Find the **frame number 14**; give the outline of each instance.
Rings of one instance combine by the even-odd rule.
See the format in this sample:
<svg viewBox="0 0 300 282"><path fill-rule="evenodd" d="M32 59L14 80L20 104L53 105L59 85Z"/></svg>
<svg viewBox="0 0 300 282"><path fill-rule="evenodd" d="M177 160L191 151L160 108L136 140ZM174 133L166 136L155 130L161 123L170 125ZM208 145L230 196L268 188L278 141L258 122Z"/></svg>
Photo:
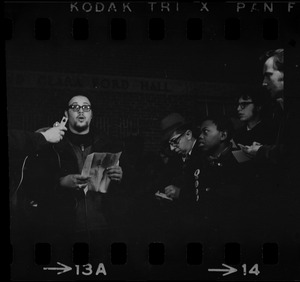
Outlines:
<svg viewBox="0 0 300 282"><path fill-rule="evenodd" d="M254 264L248 272L248 274L253 274L257 276L258 274L259 276L260 271L258 269L258 264ZM242 265L243 270L243 274L244 276L247 275L247 265L245 264Z"/></svg>

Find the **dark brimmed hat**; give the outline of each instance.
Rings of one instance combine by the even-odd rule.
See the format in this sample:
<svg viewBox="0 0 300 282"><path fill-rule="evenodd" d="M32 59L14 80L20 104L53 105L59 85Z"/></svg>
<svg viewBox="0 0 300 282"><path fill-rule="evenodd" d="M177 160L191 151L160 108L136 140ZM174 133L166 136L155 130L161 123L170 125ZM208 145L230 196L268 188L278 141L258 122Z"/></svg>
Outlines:
<svg viewBox="0 0 300 282"><path fill-rule="evenodd" d="M182 127L182 126L186 125L186 122L184 118L178 113L172 113L162 119L161 121L161 125L162 141L165 141L169 139L175 131Z"/></svg>

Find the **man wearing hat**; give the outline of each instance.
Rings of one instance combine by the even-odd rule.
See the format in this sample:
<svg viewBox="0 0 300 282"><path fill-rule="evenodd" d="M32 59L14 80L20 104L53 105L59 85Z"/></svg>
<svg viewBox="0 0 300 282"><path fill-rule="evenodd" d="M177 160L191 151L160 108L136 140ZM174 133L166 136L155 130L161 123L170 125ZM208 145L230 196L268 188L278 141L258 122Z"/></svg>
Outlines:
<svg viewBox="0 0 300 282"><path fill-rule="evenodd" d="M162 143L168 155L168 161L164 169L159 173L163 180L159 185L160 190L166 194L173 201L163 200L165 204L161 216L161 220L163 220L163 237L170 257L173 261L180 260L184 257L186 252L185 243L189 235L195 233L195 228L198 218L196 194L196 190L194 186L194 179L190 176L196 163L199 161L199 154L200 150L196 136L196 129L193 124L188 122L178 113L171 113L161 120L161 124Z"/></svg>
<svg viewBox="0 0 300 282"><path fill-rule="evenodd" d="M174 200L180 200L180 202L184 202L192 200L196 195L190 189L187 178L189 170L192 166L192 163L198 160L199 156L199 151L194 126L190 123L186 122L184 118L178 113L172 113L162 119L161 124L162 136L162 141L168 144L170 151L177 155L177 160L180 166L180 173L176 174L164 189L166 195Z"/></svg>

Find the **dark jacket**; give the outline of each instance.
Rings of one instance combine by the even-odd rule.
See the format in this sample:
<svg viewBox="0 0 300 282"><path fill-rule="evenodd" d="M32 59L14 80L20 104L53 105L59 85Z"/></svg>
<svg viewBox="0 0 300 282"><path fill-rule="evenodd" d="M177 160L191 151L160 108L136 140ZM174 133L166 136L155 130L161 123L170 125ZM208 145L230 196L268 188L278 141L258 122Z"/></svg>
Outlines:
<svg viewBox="0 0 300 282"><path fill-rule="evenodd" d="M258 150L254 160L259 165L269 169L272 174L273 182L284 191L286 191L287 187L295 186L295 183L299 183L299 159L300 155L299 144L300 140L299 127L300 126L298 117L299 113L296 102L290 101L285 107L284 111L277 102L273 115L273 120L277 121L278 129L274 143L261 146Z"/></svg>
<svg viewBox="0 0 300 282"><path fill-rule="evenodd" d="M276 137L273 143L269 144L264 144L259 149L256 156L256 160L263 163L268 164L278 164L282 162L283 158L286 153L286 146L284 146L286 136L284 136L286 129L286 123L287 115L282 108L278 102L273 105L272 112L270 118L273 123L277 125Z"/></svg>
<svg viewBox="0 0 300 282"><path fill-rule="evenodd" d="M9 169L11 201L14 202L16 199L16 189L18 188L18 184L21 178L22 174L22 166L27 155L32 154L36 152L40 149L48 145L49 144L45 138L41 133L13 129L8 131L8 155Z"/></svg>
<svg viewBox="0 0 300 282"><path fill-rule="evenodd" d="M10 155L15 154L21 155L23 156L32 153L36 151L45 145L49 144L48 143L44 136L40 133L36 132L32 132L21 130L17 130L13 129L15 130L9 130L8 133L8 144Z"/></svg>
<svg viewBox="0 0 300 282"><path fill-rule="evenodd" d="M108 192L104 194L99 192L89 191L85 194L81 188L80 190L69 188L59 187L60 191L58 191L69 203L68 212L74 224L73 229L77 232L82 232L107 228L108 224L109 210L104 206L108 203L104 202L109 198L108 194L117 192L115 190L120 189L121 184L111 181ZM114 142L102 133L101 135L92 133L83 140L78 139L74 134L68 133L62 141L54 147L60 159L60 178L70 174L80 174L85 160L88 154L95 152L105 152L116 153L122 151L122 145ZM120 160L120 165L122 165L122 154Z"/></svg>
<svg viewBox="0 0 300 282"><path fill-rule="evenodd" d="M253 142L257 142L264 145L273 144L275 143L278 128L273 123L262 120L262 121L253 128L251 130L247 130L247 126L246 125L237 130L233 138L236 144L248 145L248 146L252 145Z"/></svg>
<svg viewBox="0 0 300 282"><path fill-rule="evenodd" d="M196 197L195 190L191 187L191 183L190 174L197 162L198 164L201 153L199 149L198 141L196 141L192 150L190 154L186 157L185 162L179 155L175 155L170 159L168 163L165 167L165 169L160 172L161 176L160 186L160 190L164 193L164 188L169 185L173 185L180 188L179 198L173 202L179 205L188 205L191 203L195 202Z"/></svg>
<svg viewBox="0 0 300 282"><path fill-rule="evenodd" d="M244 176L237 161L233 156L231 146L229 146L217 159L203 154L201 158L198 158L198 162L194 166L189 178L192 180L191 189L195 190L196 200L194 205L191 209L191 216L194 220L193 227L198 232L203 240L217 240L217 237L221 234L222 239L234 238L233 236L237 235L234 230L243 220L242 211L243 213L243 203L246 196L246 192L243 186Z"/></svg>
<svg viewBox="0 0 300 282"><path fill-rule="evenodd" d="M125 193L123 189L126 184L126 166L123 154L121 155L120 164L123 170L123 179L121 185L111 181L108 192L104 194L98 192L88 191L85 195L84 191L73 188L60 187L59 182L60 177L70 174L80 174L85 159L87 155L93 152L118 152L122 151L122 144L113 141L104 134L98 134L92 133L85 137L84 144L78 144L76 138L68 131L61 142L39 152L35 155L31 156L25 172L23 187L21 191L26 194L27 202L35 202L35 208L29 207L32 212L28 214L27 218L32 221L34 226L41 226L41 234L45 229L49 233L59 236L68 236L78 232L84 233L88 236L89 232L96 230L107 229L112 221L114 224L114 219L117 212L122 213L122 207L118 206L118 199L114 203L113 199L118 198L119 194Z"/></svg>

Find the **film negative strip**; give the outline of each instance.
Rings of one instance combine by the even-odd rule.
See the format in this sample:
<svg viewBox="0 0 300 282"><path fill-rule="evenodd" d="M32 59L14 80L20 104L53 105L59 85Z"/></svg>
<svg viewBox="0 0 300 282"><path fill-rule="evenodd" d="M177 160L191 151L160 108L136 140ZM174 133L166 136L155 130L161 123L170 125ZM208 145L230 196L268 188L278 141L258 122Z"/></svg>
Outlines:
<svg viewBox="0 0 300 282"><path fill-rule="evenodd" d="M236 1L218 2L196 1L5 1L5 47L9 166L9 275L11 280L63 281L68 280L225 280L268 281L273 280L296 281L300 279L300 239L299 144L299 120L298 113L300 65L300 1Z"/></svg>

